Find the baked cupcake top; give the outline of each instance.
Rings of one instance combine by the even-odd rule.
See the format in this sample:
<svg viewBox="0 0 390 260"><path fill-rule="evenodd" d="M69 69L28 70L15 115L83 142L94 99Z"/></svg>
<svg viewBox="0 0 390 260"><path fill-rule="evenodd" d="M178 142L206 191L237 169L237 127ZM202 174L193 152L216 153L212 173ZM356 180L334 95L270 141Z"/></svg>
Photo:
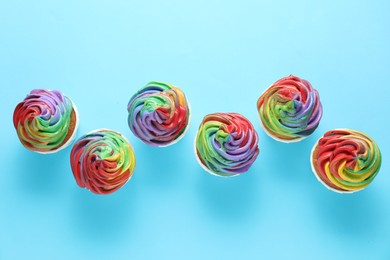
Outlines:
<svg viewBox="0 0 390 260"><path fill-rule="evenodd" d="M246 172L256 159L259 153L258 140L258 136L251 123L242 115L235 113L214 113L205 116L198 130L195 141L195 152L200 164L204 169L212 174L223 176L234 176Z"/></svg>
<svg viewBox="0 0 390 260"><path fill-rule="evenodd" d="M128 113L128 124L132 132L141 140L147 144L155 146L166 146L177 142L184 134L189 123L190 111L187 100L182 90L170 84L161 82L150 82L131 97L127 107Z"/></svg>
<svg viewBox="0 0 390 260"><path fill-rule="evenodd" d="M77 113L71 100L59 91L55 90L51 90L35 89L30 92L25 99L16 106L13 116L13 123L21 143L30 150L42 153L49 153L54 152L66 147L74 136L77 128Z"/></svg>
<svg viewBox="0 0 390 260"><path fill-rule="evenodd" d="M292 75L277 81L268 88L260 97L257 103L257 107L261 123L268 135L279 141L292 142L301 140L309 135L318 127L322 114L322 107L318 92L311 85L308 81Z"/></svg>
<svg viewBox="0 0 390 260"><path fill-rule="evenodd" d="M338 129L329 131L320 138L313 148L311 158L313 171L319 180L327 187L332 190L345 193L357 191L363 189L370 184L378 173L381 165L381 153L376 143L367 135L359 131L346 129Z"/></svg>
<svg viewBox="0 0 390 260"><path fill-rule="evenodd" d="M72 148L70 160L72 171L77 183L80 187L85 188L96 194L109 194L114 192L120 188L129 180L133 173L136 163L134 151L128 141L119 133L109 130L102 129L94 131L81 137Z"/></svg>

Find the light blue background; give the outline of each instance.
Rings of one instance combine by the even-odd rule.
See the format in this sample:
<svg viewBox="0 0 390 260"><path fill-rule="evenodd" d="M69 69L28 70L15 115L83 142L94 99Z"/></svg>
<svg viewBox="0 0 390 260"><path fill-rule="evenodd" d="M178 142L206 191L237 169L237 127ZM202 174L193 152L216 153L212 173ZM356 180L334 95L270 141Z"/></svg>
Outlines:
<svg viewBox="0 0 390 260"><path fill-rule="evenodd" d="M0 156L1 160L0 191L0 259L289 259L390 259L390 181L388 159L390 140L388 136L389 121L390 31L390 1L329 1L322 3L307 1L221 1L211 0L189 1L170 0L160 1L0 1ZM136 152L137 164L133 178L118 192L109 196L98 196L76 186L69 164L70 147L56 154L44 156L23 149L12 125L13 108L33 88L59 89L72 98L78 107L81 121L78 136L97 128L112 128L128 137ZM365 132L375 139L382 150L383 164L379 175L366 190L352 195L341 195L329 191L317 182L310 169L309 156L313 143L326 131L333 128L351 128ZM217 111L241 113L251 120L259 134L261 153L249 172L239 177L227 179L212 176L203 171L193 155L193 139L203 115ZM256 114L256 99L275 80L293 74L309 80L319 91L324 108L324 116L318 129L311 137L299 143L287 145L270 139L261 129ZM166 81L181 87L185 92L192 106L192 121L189 131L182 141L171 147L160 149L147 146L136 139L128 129L126 105L131 95L150 80Z"/></svg>

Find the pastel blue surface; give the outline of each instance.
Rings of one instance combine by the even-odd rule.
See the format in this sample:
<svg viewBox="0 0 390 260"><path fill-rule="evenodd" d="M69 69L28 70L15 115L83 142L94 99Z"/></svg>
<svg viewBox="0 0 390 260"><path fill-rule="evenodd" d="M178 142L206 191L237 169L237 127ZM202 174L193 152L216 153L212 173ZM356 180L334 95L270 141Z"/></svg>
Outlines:
<svg viewBox="0 0 390 260"><path fill-rule="evenodd" d="M307 1L181 1L177 0L155 1L10 1L0 0L0 154L1 162L0 201L0 259L323 259L390 259L390 213L389 138L390 1L329 1L322 3ZM28 151L20 144L12 124L13 108L33 88L60 89L76 103L80 116L79 136L97 128L108 128L121 132L130 140L136 152L137 164L133 178L117 193L107 196L97 196L77 186L71 171L69 161L70 147L56 154L45 156ZM309 155L313 144L324 132L334 128L353 128L367 133L378 143L383 155L382 170L367 190L350 195L336 194L323 187L311 173ZM261 154L248 173L235 178L220 178L206 174L197 163L193 153L193 139L203 116L208 113L237 111L251 120L259 133ZM258 96L275 80L293 74L309 80L320 93L325 113L319 127L313 135L302 142L288 145L271 140L261 129L257 118L256 103ZM177 145L160 149L147 146L135 138L128 128L126 106L131 94L151 80L165 81L178 86L184 90L191 104L193 116L189 132Z"/></svg>

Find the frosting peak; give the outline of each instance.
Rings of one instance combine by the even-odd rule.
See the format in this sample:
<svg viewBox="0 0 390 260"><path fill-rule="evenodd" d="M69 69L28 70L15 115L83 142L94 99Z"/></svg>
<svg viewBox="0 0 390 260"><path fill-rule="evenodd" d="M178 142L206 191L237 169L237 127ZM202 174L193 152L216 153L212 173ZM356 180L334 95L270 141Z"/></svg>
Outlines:
<svg viewBox="0 0 390 260"><path fill-rule="evenodd" d="M201 165L210 173L222 176L232 176L241 174L247 171L256 159L259 153L258 142L258 138L257 134L249 120L237 113L213 113L205 116L199 128L195 141L195 151Z"/></svg>
<svg viewBox="0 0 390 260"><path fill-rule="evenodd" d="M178 88L170 84L159 82L150 82L131 97L127 107L128 113L128 123L131 130L137 137L147 144L155 146L164 146L172 144L178 141L184 134L189 122L190 112L187 100L183 92Z"/></svg>
<svg viewBox="0 0 390 260"><path fill-rule="evenodd" d="M109 194L114 192L120 188L129 180L133 173L136 164L134 152L127 140L119 133L109 130L97 130L81 137L72 148L70 160L72 171L77 183L80 187L85 188L96 194Z"/></svg>
<svg viewBox="0 0 390 260"><path fill-rule="evenodd" d="M19 138L23 145L30 150L43 153L48 153L56 151L61 148L65 147L68 141L72 139L77 127L77 116L75 108L71 100L60 92L56 90L51 90L35 89L30 92L25 99L16 106L13 116L13 122Z"/></svg>
<svg viewBox="0 0 390 260"><path fill-rule="evenodd" d="M353 192L363 189L372 182L379 171L381 164L381 154L378 146L370 137L365 134L355 130L342 129L327 131L313 148L311 157L313 170L317 177L324 185L333 190L340 192Z"/></svg>
<svg viewBox="0 0 390 260"><path fill-rule="evenodd" d="M277 81L268 88L259 98L257 104L258 113L262 124L267 133L272 137L278 140L287 142L298 141L308 136L318 127L322 114L322 107L318 92L311 85L308 81L292 75Z"/></svg>

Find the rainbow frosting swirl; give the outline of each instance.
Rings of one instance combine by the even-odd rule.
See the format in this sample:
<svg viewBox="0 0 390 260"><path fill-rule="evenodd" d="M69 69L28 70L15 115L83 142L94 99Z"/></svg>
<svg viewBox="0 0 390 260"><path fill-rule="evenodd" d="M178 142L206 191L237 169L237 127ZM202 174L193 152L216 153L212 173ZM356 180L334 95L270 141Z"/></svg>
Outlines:
<svg viewBox="0 0 390 260"><path fill-rule="evenodd" d="M83 136L79 139L73 147L71 153L70 160L72 171L77 183L80 187L85 188L96 194L109 194L114 192L120 188L129 180L133 173L136 163L134 151L128 141L119 133L109 130L97 130Z"/></svg>
<svg viewBox="0 0 390 260"><path fill-rule="evenodd" d="M344 129L327 131L313 148L311 158L313 171L319 180L328 188L335 191L345 193L361 190L371 183L379 171L381 164L381 154L377 145L370 137L365 134L355 130Z"/></svg>
<svg viewBox="0 0 390 260"><path fill-rule="evenodd" d="M318 92L314 89L308 81L292 75L277 81L268 88L259 98L257 104L257 108L262 125L267 133L273 138L280 141L289 142L299 141L311 134L318 127L322 114L322 107Z"/></svg>
<svg viewBox="0 0 390 260"><path fill-rule="evenodd" d="M77 113L71 100L67 97L63 95L60 91L54 90L53 91L40 89L35 89L30 92L25 99L16 106L13 116L13 123L21 143L30 150L42 153L50 153L55 152L67 146L73 138L77 128Z"/></svg>
<svg viewBox="0 0 390 260"><path fill-rule="evenodd" d="M166 146L177 142L184 134L189 122L190 112L187 100L183 92L178 88L172 85L160 82L150 82L131 97L127 107L128 113L128 124L132 132L141 140L147 144L155 146Z"/></svg>
<svg viewBox="0 0 390 260"><path fill-rule="evenodd" d="M201 166L207 171L213 174L221 176L234 176L246 172L256 159L259 153L258 140L258 136L252 125L248 119L241 115L236 113L213 113L205 116L198 130L195 141L195 152Z"/></svg>

